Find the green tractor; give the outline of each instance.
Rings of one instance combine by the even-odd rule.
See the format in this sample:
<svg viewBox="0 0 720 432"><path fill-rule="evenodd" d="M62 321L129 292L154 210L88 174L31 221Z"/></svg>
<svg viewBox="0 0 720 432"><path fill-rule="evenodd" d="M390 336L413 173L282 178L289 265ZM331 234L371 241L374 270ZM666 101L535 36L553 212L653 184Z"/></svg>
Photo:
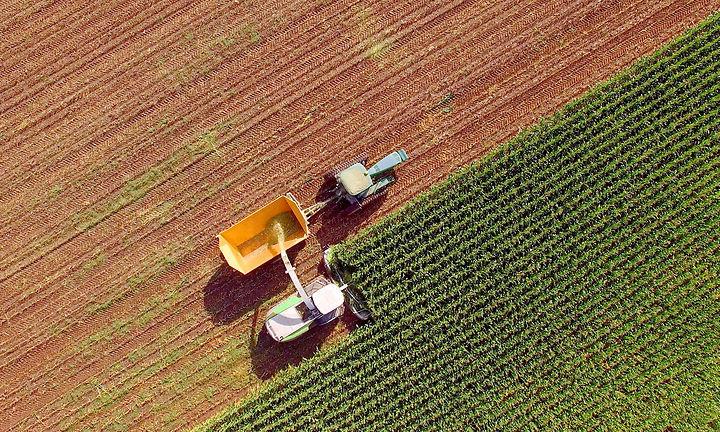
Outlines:
<svg viewBox="0 0 720 432"><path fill-rule="evenodd" d="M308 218L333 202L339 202L347 206L346 211L348 215L354 213L362 208L363 203L370 199L381 195L396 180L392 172L395 167L408 159L407 153L401 149L389 154L368 168L366 166L368 157L364 154L334 169L325 175L327 179L334 180L334 187L326 191L321 195L329 197L303 210Z"/></svg>

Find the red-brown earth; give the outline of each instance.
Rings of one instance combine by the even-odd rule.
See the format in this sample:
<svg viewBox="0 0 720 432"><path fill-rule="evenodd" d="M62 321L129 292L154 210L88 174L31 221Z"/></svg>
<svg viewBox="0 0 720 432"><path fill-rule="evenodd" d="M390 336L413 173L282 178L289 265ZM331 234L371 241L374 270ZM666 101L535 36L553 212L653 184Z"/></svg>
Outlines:
<svg viewBox="0 0 720 432"><path fill-rule="evenodd" d="M326 212L313 221L311 238L291 253L301 278L306 281L318 274L322 248L341 240L398 207L462 165L480 157L516 133L653 50L719 8L720 1L421 1L334 1L261 3L256 1L113 1L107 2L2 2L0 9L0 239L0 285L3 294L0 321L0 428L6 430L173 430L187 427L212 415L282 369L341 337L355 325L350 318L292 344L274 345L261 331L264 312L291 290L280 263L272 263L245 277L228 268L217 250L216 233L287 190L309 205L322 187L324 172L363 151L372 161L393 150L405 147L411 159L397 170L398 181L387 194L349 218Z"/></svg>

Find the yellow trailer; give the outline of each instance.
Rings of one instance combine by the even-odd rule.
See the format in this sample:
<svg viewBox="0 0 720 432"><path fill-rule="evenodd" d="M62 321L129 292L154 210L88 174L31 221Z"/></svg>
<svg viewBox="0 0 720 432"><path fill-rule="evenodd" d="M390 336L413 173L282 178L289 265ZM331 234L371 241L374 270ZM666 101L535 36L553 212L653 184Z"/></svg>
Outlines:
<svg viewBox="0 0 720 432"><path fill-rule="evenodd" d="M287 250L306 239L309 234L308 219L297 201L290 193L276 199L238 222L218 235L220 250L230 266L244 274L248 273L277 256L280 255L280 245L272 241L268 227L273 219L280 219L286 229L286 237L283 243L284 249Z"/></svg>

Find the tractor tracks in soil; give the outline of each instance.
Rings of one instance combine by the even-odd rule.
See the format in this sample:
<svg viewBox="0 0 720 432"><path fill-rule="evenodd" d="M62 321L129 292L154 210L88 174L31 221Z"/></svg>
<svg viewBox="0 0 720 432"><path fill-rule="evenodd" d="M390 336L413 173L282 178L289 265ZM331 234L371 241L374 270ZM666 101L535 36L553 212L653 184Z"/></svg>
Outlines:
<svg viewBox="0 0 720 432"><path fill-rule="evenodd" d="M277 167L275 170L274 168L274 171L278 171Z"/></svg>
<svg viewBox="0 0 720 432"><path fill-rule="evenodd" d="M228 113L235 109L235 112L243 113L248 111L252 114L246 119L250 120L258 115L262 109L257 107L253 108L247 104L253 104L253 100L257 100L257 98L246 98L242 100L246 105L236 107L227 105L229 95L217 101L213 100L214 106L207 107L204 109L214 109L214 114L211 118L216 121L210 122L206 130L213 124L218 124L227 119ZM94 190L93 197L98 202L107 197L108 193L116 192L121 187L122 181L105 186L101 186L105 190ZM135 177L139 175L145 170L153 166L150 164L140 165L140 170L134 173L128 173L123 172L119 179L127 178L129 174ZM136 141L140 144L146 144L145 148L141 147L136 151L143 149L148 152L157 151L147 144L147 136L142 136ZM262 91L265 87L253 81L247 84L240 90L247 90L255 87L259 87L254 92ZM299 77L297 74L307 74L307 70L302 69L299 71L293 71L294 76L287 77L291 82L296 83ZM296 93L294 100L302 97L304 93L297 93L303 89L296 85L290 87L290 90ZM224 75L220 77L219 82L227 82L230 78L228 74L229 66L224 68ZM194 96L200 96L201 93L207 90L201 86L195 92ZM187 104L188 100L181 100L180 102L183 108L179 113L184 114L184 110ZM64 221L63 214L55 216L55 220ZM316 42L318 47L322 47L326 41L321 40ZM188 112L196 111L200 108L190 106ZM280 101L284 101L282 98L288 99L285 94L280 93ZM325 51L318 51L316 57L324 55ZM225 115L225 119L216 112L218 111ZM191 97L190 100L196 100L200 97ZM274 94L274 88L273 88L267 90ZM141 158L141 161L147 159L152 161L152 158ZM241 118L237 121L245 121L245 118ZM200 111L198 115L202 115L204 111ZM312 69L312 63L307 67ZM274 107L273 111L280 109ZM301 65L306 66L301 61ZM299 53L301 51L295 50ZM98 137L92 137L93 139Z"/></svg>

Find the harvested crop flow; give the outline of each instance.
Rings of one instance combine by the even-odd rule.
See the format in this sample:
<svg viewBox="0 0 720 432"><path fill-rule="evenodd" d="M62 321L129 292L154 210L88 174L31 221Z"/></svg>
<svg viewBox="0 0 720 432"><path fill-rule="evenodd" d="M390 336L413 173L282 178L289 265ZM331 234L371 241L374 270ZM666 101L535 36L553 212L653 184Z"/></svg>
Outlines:
<svg viewBox="0 0 720 432"><path fill-rule="evenodd" d="M141 2L124 1L39 4L7 3L0 14L0 57L4 58L0 96L0 234L0 286L2 290L0 329L0 429L19 430L116 429L173 430L201 421L290 364L295 364L346 333L349 323L341 323L310 344L282 350L258 344L259 318L289 291L282 265L270 262L264 272L244 279L224 265L216 245L216 233L289 190L304 204L312 202L326 171L364 151L373 159L393 148L407 148L412 162L399 169L396 187L366 210L348 219L320 214L307 241L289 253L302 281L315 278L323 246L341 241L359 225L370 223L543 115L549 114L587 88L706 17L720 2L680 0L596 2L591 0L518 2L380 1L286 2L269 9L262 2L173 1Z"/></svg>
<svg viewBox="0 0 720 432"><path fill-rule="evenodd" d="M463 169L398 212L334 249L333 257L366 296L376 321L351 333L348 338L271 381L256 394L198 429L202 430L295 430L298 424L309 430L379 429L448 430L711 430L718 424L716 406L720 383L717 355L720 344L720 277L720 244L716 235L720 220L720 32L719 13L672 44L574 102L553 117L524 132L484 160Z"/></svg>
<svg viewBox="0 0 720 432"><path fill-rule="evenodd" d="M243 255L248 255L260 249L283 243L286 239L289 240L294 238L293 236L301 233L301 229L295 217L289 212L284 212L272 218L268 223L266 228L258 234L257 234L237 247Z"/></svg>

